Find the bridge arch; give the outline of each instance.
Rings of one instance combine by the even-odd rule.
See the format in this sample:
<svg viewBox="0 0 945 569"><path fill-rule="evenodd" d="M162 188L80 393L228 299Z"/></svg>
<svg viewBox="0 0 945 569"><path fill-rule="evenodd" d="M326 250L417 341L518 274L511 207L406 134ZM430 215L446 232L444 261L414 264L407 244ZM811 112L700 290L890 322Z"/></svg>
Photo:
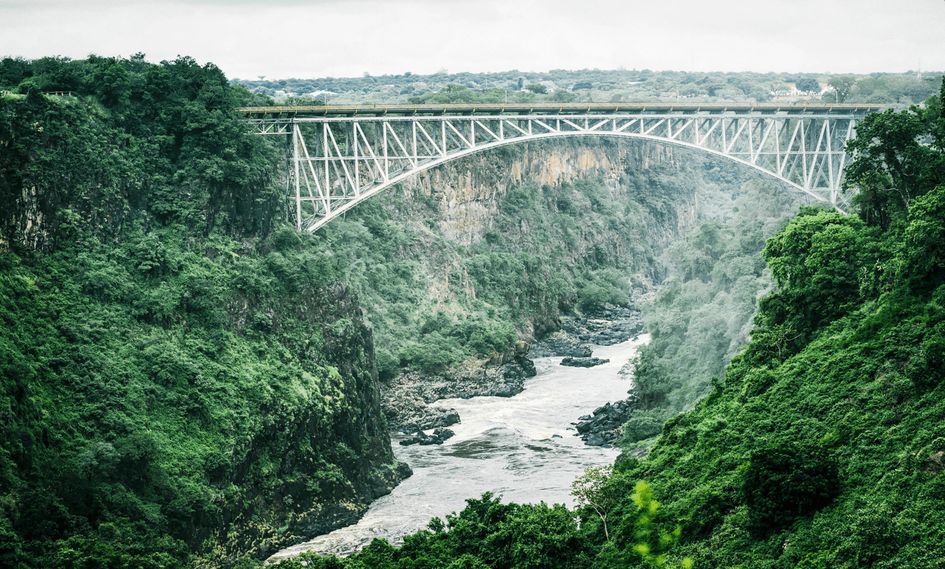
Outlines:
<svg viewBox="0 0 945 569"><path fill-rule="evenodd" d="M846 157L845 144L854 135L856 122L874 108L850 105L782 108L769 106L720 107L705 105L659 108L625 105L600 108L534 108L523 109L438 106L369 107L309 107L310 111L245 110L258 134L290 136L291 144L290 198L294 203L297 228L313 232L368 199L418 173L476 153L516 143L561 138L594 136L652 141L702 151L747 166L842 211L844 204L840 192Z"/></svg>

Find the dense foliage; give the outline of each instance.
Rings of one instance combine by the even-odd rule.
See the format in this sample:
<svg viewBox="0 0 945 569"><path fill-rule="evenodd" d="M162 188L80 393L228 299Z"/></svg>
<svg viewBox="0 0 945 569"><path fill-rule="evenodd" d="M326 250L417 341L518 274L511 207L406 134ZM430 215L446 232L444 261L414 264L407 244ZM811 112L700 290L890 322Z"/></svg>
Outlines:
<svg viewBox="0 0 945 569"><path fill-rule="evenodd" d="M13 59L0 59L0 88L19 92L0 98L0 180L0 200L5 204L0 235L9 242L47 247L52 239L70 240L69 227L78 224L101 235L120 235L134 219L164 224L179 223L205 233L217 227L239 233L265 233L283 216L280 190L273 182L274 155L260 140L247 136L234 108L249 96L229 86L222 72L211 65L200 66L187 57L153 66L140 56L130 59L91 57L80 62L48 57L28 63ZM64 95L43 95L47 92L68 93Z"/></svg>
<svg viewBox="0 0 945 569"><path fill-rule="evenodd" d="M721 376L727 363L747 342L759 295L771 286L771 277L760 254L767 236L773 235L797 209L797 197L778 188L743 180L743 189L726 208L716 205L718 213L705 219L696 229L671 245L660 258L668 273L648 301L640 305L651 341L641 349L637 360L633 362L637 406L624 426L623 443L628 446L659 433L665 420L688 408L712 390L712 380Z"/></svg>
<svg viewBox="0 0 945 569"><path fill-rule="evenodd" d="M640 170L627 163L618 188L608 188L598 179L587 177L556 185L514 184L495 201L495 210L478 240L469 244L447 237L437 223L448 204L403 190L392 190L381 200L368 202L324 231L324 238L332 245L334 258L346 268L346 282L359 293L376 336L379 371L385 378L405 368L436 372L472 357L487 358L511 349L516 339L555 330L560 313L591 313L608 304L626 304L632 286L655 279L657 253L666 232L649 232L645 239L633 239L649 226L675 227L677 202L690 200L699 172L693 168L677 174L667 164ZM484 164L506 164L534 148L519 148L483 155ZM600 147L613 151L617 146L602 142Z"/></svg>
<svg viewBox="0 0 945 569"><path fill-rule="evenodd" d="M685 240L659 255L680 213L713 163L691 160L680 177L665 167L622 172L618 189L588 180L510 187L480 240L459 245L436 226L436 200L369 203L319 236L303 236L281 226L280 189L272 182L275 150L244 132L233 107L252 96L229 85L218 69L184 58L151 66L142 59L89 58L0 61L0 429L0 565L17 567L161 567L226 565L346 521L397 478L378 401L372 338L348 285L371 307L370 321L384 342L377 355L385 375L408 367L428 371L505 351L520 334L551 330L560 311L591 312L667 276L666 285L646 307L654 340L637 367L645 411L627 424L627 443L662 432L646 458L624 457L609 475L589 475L577 483L582 507L505 504L488 494L394 547L380 540L349 560L305 558L308 568L718 567L934 567L945 555L945 143L945 114L939 97L909 110L873 115L859 127L848 179L859 187L858 216L806 208L762 248L775 288L761 300L748 347L735 357L758 291L769 283L757 255L766 234L781 221L739 201L722 219L700 221ZM911 101L930 92L928 80L898 77L822 78L798 75L797 88L830 82L835 99ZM764 99L772 90L734 76L697 78L628 71L655 96L691 83L691 96ZM504 86L441 87L398 94L428 100L498 97ZM515 97L555 97L561 81L515 73ZM604 91L599 72L587 72L568 92ZM662 227L667 234L634 242L626 237L644 227ZM411 210L415 225L392 221L391 209ZM664 422L668 415L707 395L693 410ZM650 190L633 201L625 196L638 187Z"/></svg>
<svg viewBox="0 0 945 569"><path fill-rule="evenodd" d="M658 442L645 458L622 457L608 481L594 484L584 507L571 514L580 524L545 525L539 541L525 530L508 528L508 519L490 520L477 501L452 519L473 517L485 526L485 536L521 535L520 541L501 541L483 551L461 531L450 537L421 531L396 551L381 543L341 564L352 568L384 549L389 567L428 567L448 553L469 567L530 567L529 563L504 556L530 544L571 543L562 562L578 559L589 567L642 567L674 564L703 567L920 568L939 566L945 554L945 385L945 178L932 184L908 187L910 199L904 208L895 203L877 212L861 201L859 216L806 208L766 245L763 253L777 286L760 305L750 342L714 383L714 390L692 410L666 423ZM911 141L897 138L919 110L894 113L860 134L854 148L882 145L894 149L875 165L880 177L914 149ZM649 480L654 495L664 500L649 520L664 527L648 544L640 530L640 480ZM936 162L945 151L933 132L945 118L937 99L925 108L938 110L914 136ZM546 506L521 506L537 517L550 509ZM887 224L863 222L876 212ZM856 160L868 159L864 150L857 150ZM669 549L653 557L656 545Z"/></svg>
<svg viewBox="0 0 945 569"><path fill-rule="evenodd" d="M244 95L230 87L220 71L184 58L154 66L140 60L93 58L83 61L45 59L27 64L5 59L0 67L0 84L22 93L0 98L0 227L0 475L0 565L7 567L179 567L189 560L215 567L241 554L261 555L300 532L325 530L348 519L397 478L375 383L372 341L353 296L341 285L338 266L314 253L313 239L275 226L282 209L272 178L272 152L244 130L233 108ZM73 91L69 96L43 94L48 89Z"/></svg>

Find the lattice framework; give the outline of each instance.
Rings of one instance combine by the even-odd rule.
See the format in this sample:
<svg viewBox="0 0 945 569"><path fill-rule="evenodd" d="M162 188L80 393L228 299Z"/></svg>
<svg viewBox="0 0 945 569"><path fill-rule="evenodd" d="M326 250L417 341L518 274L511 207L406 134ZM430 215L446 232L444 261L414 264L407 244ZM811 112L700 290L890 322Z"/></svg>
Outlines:
<svg viewBox="0 0 945 569"><path fill-rule="evenodd" d="M718 155L773 176L788 186L843 211L847 205L841 189L844 166L848 159L845 148L864 112L854 110L842 112L756 111L723 112L697 111L614 113L452 115L432 116L347 116L250 118L257 134L290 136L291 153L290 192L299 229L314 231L360 203L412 175L469 154L513 143L573 136L607 136L640 139L692 148Z"/></svg>

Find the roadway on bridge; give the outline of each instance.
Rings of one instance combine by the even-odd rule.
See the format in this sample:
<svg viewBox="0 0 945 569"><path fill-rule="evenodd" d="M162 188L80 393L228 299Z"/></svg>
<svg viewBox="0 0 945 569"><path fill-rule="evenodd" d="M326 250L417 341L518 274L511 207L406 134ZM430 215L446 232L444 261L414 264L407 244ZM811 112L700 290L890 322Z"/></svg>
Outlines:
<svg viewBox="0 0 945 569"><path fill-rule="evenodd" d="M364 116L472 115L593 114L691 112L721 113L730 112L737 113L741 112L802 114L806 113L831 114L867 113L884 109L883 105L858 104L814 103L807 102L792 104L781 103L649 102L630 102L624 103L473 103L447 104L399 104L339 105L263 106L243 107L238 110L249 118L325 117L330 116L347 117Z"/></svg>

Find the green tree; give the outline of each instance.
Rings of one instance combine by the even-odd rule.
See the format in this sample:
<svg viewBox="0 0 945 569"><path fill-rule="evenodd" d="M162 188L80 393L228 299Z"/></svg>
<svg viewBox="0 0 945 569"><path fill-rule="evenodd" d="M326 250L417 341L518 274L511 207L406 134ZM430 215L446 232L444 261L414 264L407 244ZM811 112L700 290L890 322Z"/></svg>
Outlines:
<svg viewBox="0 0 945 569"><path fill-rule="evenodd" d="M576 500L579 507L590 509L600 518L606 540L611 540L607 521L609 513L617 503L620 497L614 485L607 484L613 473L613 469L610 465L600 467L590 467L571 484L571 494Z"/></svg>
<svg viewBox="0 0 945 569"><path fill-rule="evenodd" d="M856 82L856 78L849 76L836 76L829 79L829 84L833 91L830 94L834 102L841 103L845 102L850 95L852 89Z"/></svg>
<svg viewBox="0 0 945 569"><path fill-rule="evenodd" d="M778 361L805 345L823 326L850 311L862 298L861 282L865 279L869 268L875 265L879 256L874 233L858 218L824 210L807 209L802 211L780 233L768 241L763 252L779 288L761 301L753 334L757 341L748 352L755 355L768 354L755 361L764 362L768 356Z"/></svg>
<svg viewBox="0 0 945 569"><path fill-rule="evenodd" d="M804 92L808 92L819 93L820 89L820 85L816 78L812 77L802 77L795 80L795 85L798 90Z"/></svg>
<svg viewBox="0 0 945 569"><path fill-rule="evenodd" d="M915 288L926 291L933 290L945 281L945 186L940 186L930 192L918 198L913 202L908 215L909 222L904 235L902 277L910 280Z"/></svg>
<svg viewBox="0 0 945 569"><path fill-rule="evenodd" d="M930 98L923 107L915 107L902 111L889 110L870 114L858 124L856 137L848 143L848 150L852 155L852 160L846 170L845 187L859 190L853 200L861 216L867 223L886 228L895 222L903 220L912 200L928 192L945 178L945 109L940 96ZM945 96L945 80L943 80L941 93Z"/></svg>

